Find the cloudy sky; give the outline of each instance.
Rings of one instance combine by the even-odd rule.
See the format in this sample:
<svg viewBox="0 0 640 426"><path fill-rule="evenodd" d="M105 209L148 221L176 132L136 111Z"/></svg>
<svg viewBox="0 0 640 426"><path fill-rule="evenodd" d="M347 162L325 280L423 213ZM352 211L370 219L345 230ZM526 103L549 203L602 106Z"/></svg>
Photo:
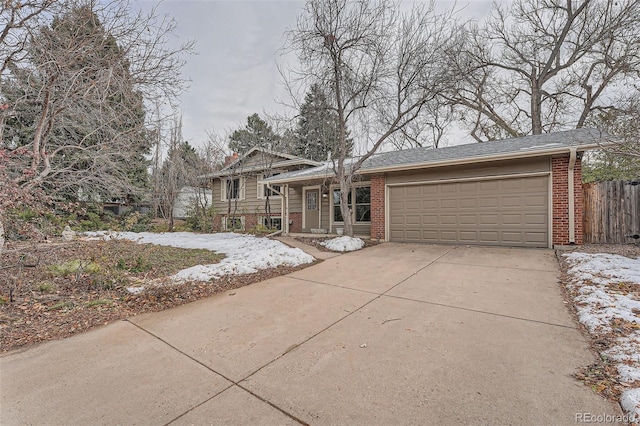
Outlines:
<svg viewBox="0 0 640 426"><path fill-rule="evenodd" d="M303 0L167 0L160 2L149 0L137 0L135 4L146 10L156 5L159 12L172 16L177 24L176 35L182 40L195 40L197 54L187 58L184 75L191 80L190 89L181 97L181 110L183 114L183 136L196 146L206 139L206 131L211 130L222 135L245 124L247 116L255 113L282 113L287 109L283 104L291 104L278 70L278 64L285 64L287 60L293 60L293 56L283 57L281 49L285 40L285 32L294 26L304 6ZM476 0L457 4L463 7L462 15L467 19L482 19L489 7L491 1ZM453 5L448 1L439 1L443 5Z"/></svg>

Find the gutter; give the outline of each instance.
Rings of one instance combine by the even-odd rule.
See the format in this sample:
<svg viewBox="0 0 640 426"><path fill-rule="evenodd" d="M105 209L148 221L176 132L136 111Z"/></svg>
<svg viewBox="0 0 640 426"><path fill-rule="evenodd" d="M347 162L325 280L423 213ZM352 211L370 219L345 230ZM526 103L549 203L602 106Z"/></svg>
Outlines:
<svg viewBox="0 0 640 426"><path fill-rule="evenodd" d="M570 157L568 171L568 192L569 226L569 245L576 245L575 238L575 201L574 197L575 193L574 182L574 170L577 156L577 152L576 147L569 147Z"/></svg>

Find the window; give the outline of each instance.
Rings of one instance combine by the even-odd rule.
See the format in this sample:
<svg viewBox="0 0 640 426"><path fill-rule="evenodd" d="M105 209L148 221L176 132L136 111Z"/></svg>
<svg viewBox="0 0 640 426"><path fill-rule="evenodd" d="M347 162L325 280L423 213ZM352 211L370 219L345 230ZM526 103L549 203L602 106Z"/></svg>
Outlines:
<svg viewBox="0 0 640 426"><path fill-rule="evenodd" d="M281 191L281 186L273 184L271 186L273 189L268 188L267 184L260 184L260 176L258 176L258 182L257 193L259 199L263 199L267 197L271 198L280 196L279 192ZM264 179L275 176L281 173L270 173L262 175L262 179Z"/></svg>
<svg viewBox="0 0 640 426"><path fill-rule="evenodd" d="M222 182L221 201L235 200L242 200L245 198L244 191L244 178L240 177L239 178L227 179L223 179Z"/></svg>
<svg viewBox="0 0 640 426"><path fill-rule="evenodd" d="M269 218L265 217L262 217L261 220L262 223L266 228L274 230L281 230L282 228L282 218L280 217L273 217L273 216Z"/></svg>
<svg viewBox="0 0 640 426"><path fill-rule="evenodd" d="M244 230L244 216L224 216L222 222L224 230Z"/></svg>
<svg viewBox="0 0 640 426"><path fill-rule="evenodd" d="M355 210L355 222L371 222L370 193L370 187L354 187L355 195L355 201L356 205Z"/></svg>
<svg viewBox="0 0 640 426"><path fill-rule="evenodd" d="M318 192L316 191L310 191L306 193L307 199L306 206L307 204L307 210L311 211L315 211L318 210Z"/></svg>
<svg viewBox="0 0 640 426"><path fill-rule="evenodd" d="M352 188L352 192L348 194L348 205L351 207L355 222L371 222L370 193L370 186L362 186L353 188ZM333 195L333 218L334 222L344 222L340 208L340 189L334 189L332 193ZM354 210L353 201L355 198L355 208Z"/></svg>

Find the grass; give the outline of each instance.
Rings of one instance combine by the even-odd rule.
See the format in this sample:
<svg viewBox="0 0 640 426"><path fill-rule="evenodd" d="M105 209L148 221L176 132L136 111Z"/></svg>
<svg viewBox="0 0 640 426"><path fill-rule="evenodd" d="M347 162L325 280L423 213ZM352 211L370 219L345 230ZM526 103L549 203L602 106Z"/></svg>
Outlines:
<svg viewBox="0 0 640 426"><path fill-rule="evenodd" d="M66 301L64 302L60 302L48 308L47 309L47 310L52 311L61 309L66 308L68 309L73 307L73 303Z"/></svg>
<svg viewBox="0 0 640 426"><path fill-rule="evenodd" d="M87 303L85 306L89 308L97 306L102 306L106 305L109 306L113 304L114 303L110 300L106 299L97 299L99 300L94 300Z"/></svg>
<svg viewBox="0 0 640 426"><path fill-rule="evenodd" d="M48 282L42 282L36 286L36 291L43 293L49 293L53 291L54 289L54 285Z"/></svg>
<svg viewBox="0 0 640 426"><path fill-rule="evenodd" d="M84 273L93 274L100 272L100 266L96 263L86 259L74 259L65 262L61 264L50 265L50 271L55 275L62 276L66 276L74 274L80 274Z"/></svg>

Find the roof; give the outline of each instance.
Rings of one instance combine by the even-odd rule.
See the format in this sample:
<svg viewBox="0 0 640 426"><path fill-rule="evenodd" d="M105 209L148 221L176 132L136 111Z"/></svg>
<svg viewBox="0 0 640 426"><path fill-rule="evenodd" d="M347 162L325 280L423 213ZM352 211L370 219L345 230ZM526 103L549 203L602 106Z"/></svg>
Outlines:
<svg viewBox="0 0 640 426"><path fill-rule="evenodd" d="M237 159L220 170L216 172L200 176L198 178L212 178L226 176L239 173L246 173L268 169L299 165L318 166L323 163L284 153L272 151L268 149L259 147L253 147L248 151ZM282 158L282 161L275 161L268 164L267 163L251 166L241 168L240 170L236 169L236 166L256 152L264 153L273 156Z"/></svg>
<svg viewBox="0 0 640 426"><path fill-rule="evenodd" d="M467 164L504 159L524 158L558 154L568 152L572 147L580 152L599 147L607 136L600 131L592 129L576 129L566 131L484 142L480 142L441 148L416 148L375 154L364 162L357 174L436 167L448 165ZM272 183L283 183L327 177L334 174L331 162L326 162L317 167L278 175L264 181ZM355 158L348 161L354 162Z"/></svg>

